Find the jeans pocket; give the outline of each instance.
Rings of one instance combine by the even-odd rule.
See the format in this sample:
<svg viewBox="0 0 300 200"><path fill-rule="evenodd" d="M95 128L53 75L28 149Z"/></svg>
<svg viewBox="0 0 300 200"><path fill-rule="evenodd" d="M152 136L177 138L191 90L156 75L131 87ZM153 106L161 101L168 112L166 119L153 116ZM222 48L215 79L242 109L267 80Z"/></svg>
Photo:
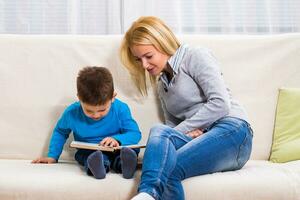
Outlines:
<svg viewBox="0 0 300 200"><path fill-rule="evenodd" d="M248 130L246 133L246 135L241 145L240 144L239 152L237 158L238 168L241 169L246 163L249 159L251 154L252 148L252 137L253 139L252 133L249 127Z"/></svg>

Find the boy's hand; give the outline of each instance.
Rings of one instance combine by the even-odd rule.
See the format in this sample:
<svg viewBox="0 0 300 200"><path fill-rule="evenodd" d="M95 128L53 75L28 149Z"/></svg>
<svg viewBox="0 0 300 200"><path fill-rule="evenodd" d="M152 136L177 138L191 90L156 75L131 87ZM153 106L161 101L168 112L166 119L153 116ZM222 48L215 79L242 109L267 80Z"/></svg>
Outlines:
<svg viewBox="0 0 300 200"><path fill-rule="evenodd" d="M202 135L203 134L203 130L201 129L196 129L192 131L191 131L185 134L188 136L194 138L196 138Z"/></svg>
<svg viewBox="0 0 300 200"><path fill-rule="evenodd" d="M118 141L111 137L107 137L103 139L100 143L101 146L116 147L120 146L119 145Z"/></svg>
<svg viewBox="0 0 300 200"><path fill-rule="evenodd" d="M40 163L50 164L58 162L53 158L49 157L41 157L39 158L38 158L32 161L31 163L35 163L33 164Z"/></svg>

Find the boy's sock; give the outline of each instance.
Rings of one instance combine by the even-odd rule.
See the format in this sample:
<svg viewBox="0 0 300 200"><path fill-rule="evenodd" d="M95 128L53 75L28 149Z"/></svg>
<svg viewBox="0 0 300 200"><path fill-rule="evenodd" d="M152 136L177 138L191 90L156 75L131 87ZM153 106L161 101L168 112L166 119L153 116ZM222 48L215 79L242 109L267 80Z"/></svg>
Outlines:
<svg viewBox="0 0 300 200"><path fill-rule="evenodd" d="M120 155L121 161L121 165L122 173L124 178L128 179L132 178L136 169L137 163L137 155L135 151L130 148L126 147L123 147L121 150Z"/></svg>
<svg viewBox="0 0 300 200"><path fill-rule="evenodd" d="M90 170L96 179L101 179L105 178L106 174L106 172L103 161L103 156L101 151L96 151L94 152L88 156L87 161L87 165Z"/></svg>
<svg viewBox="0 0 300 200"><path fill-rule="evenodd" d="M140 193L132 198L131 200L155 200L152 196L147 193L143 192Z"/></svg>

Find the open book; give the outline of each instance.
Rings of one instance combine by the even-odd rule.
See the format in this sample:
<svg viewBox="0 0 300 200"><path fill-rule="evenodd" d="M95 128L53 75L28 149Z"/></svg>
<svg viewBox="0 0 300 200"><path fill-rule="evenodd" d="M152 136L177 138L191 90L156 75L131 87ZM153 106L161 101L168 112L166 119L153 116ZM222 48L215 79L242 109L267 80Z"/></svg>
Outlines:
<svg viewBox="0 0 300 200"><path fill-rule="evenodd" d="M70 147L75 148L82 149L97 150L106 151L115 152L113 151L119 150L123 147L134 148L144 148L147 146L145 145L131 145L121 146L115 147L101 146L99 144L83 142L76 141L72 141L70 144Z"/></svg>

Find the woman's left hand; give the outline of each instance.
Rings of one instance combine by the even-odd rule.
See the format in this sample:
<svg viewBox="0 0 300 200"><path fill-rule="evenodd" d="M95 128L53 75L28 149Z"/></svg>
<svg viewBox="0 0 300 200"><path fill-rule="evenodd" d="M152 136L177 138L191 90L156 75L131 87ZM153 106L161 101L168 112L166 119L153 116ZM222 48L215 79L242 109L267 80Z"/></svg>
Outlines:
<svg viewBox="0 0 300 200"><path fill-rule="evenodd" d="M186 135L192 138L196 138L202 135L203 133L203 129L196 129L192 131L186 133Z"/></svg>

